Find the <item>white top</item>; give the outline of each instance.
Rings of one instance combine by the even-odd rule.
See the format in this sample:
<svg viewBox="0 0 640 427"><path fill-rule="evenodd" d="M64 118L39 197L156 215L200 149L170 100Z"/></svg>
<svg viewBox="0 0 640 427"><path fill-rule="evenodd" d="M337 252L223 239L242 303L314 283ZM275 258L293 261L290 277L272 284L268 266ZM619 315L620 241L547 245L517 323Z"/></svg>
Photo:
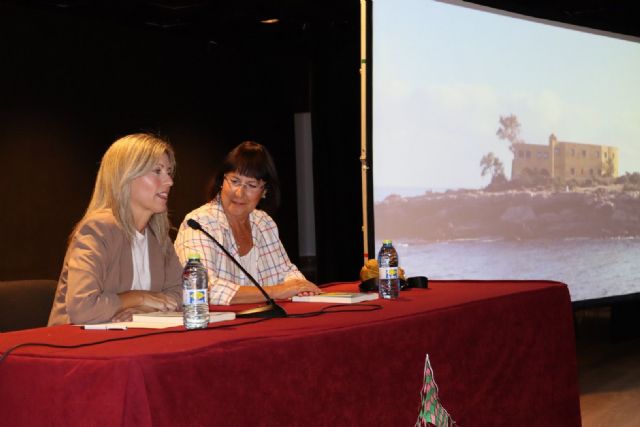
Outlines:
<svg viewBox="0 0 640 427"><path fill-rule="evenodd" d="M257 250L254 244L249 252L245 255L239 257L239 261L246 271L251 274L254 279L258 276L257 255ZM254 286L250 279L247 276L242 285L249 285ZM238 270L238 274L244 276L244 275L237 266L233 265L232 269L233 268Z"/></svg>
<svg viewBox="0 0 640 427"><path fill-rule="evenodd" d="M151 282L149 264L149 255L148 246L147 231L145 228L145 234L136 231L131 247L132 252L133 272L132 290L151 290Z"/></svg>

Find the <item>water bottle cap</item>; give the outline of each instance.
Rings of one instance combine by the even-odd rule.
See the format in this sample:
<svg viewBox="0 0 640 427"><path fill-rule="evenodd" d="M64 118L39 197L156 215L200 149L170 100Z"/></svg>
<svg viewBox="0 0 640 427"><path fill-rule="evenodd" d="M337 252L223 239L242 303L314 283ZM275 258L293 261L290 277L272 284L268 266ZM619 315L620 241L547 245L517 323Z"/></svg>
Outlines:
<svg viewBox="0 0 640 427"><path fill-rule="evenodd" d="M200 254L196 253L190 253L188 256L188 260L200 260Z"/></svg>
<svg viewBox="0 0 640 427"><path fill-rule="evenodd" d="M386 240L383 240L383 245L390 245L392 244L392 240L388 239L384 239Z"/></svg>

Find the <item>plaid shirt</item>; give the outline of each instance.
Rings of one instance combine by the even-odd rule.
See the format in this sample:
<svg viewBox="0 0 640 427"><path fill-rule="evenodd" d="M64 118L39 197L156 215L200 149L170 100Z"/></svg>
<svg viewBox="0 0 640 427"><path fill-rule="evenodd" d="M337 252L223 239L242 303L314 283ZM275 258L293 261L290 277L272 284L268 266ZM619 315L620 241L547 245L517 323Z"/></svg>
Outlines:
<svg viewBox="0 0 640 427"><path fill-rule="evenodd" d="M224 246L234 258L239 259L238 248L218 197L210 202L188 213L181 225L174 245L178 256L183 265L187 262L188 255L194 252L200 254L202 263L208 269L210 303L216 305L228 305L240 286L253 286L250 280L242 272L224 253L221 249L202 232L191 229L186 222L190 218L199 222L203 228ZM291 263L279 238L277 226L271 217L263 211L256 209L249 214L254 247L257 251L257 281L263 286L277 285L291 278L305 278L295 265Z"/></svg>

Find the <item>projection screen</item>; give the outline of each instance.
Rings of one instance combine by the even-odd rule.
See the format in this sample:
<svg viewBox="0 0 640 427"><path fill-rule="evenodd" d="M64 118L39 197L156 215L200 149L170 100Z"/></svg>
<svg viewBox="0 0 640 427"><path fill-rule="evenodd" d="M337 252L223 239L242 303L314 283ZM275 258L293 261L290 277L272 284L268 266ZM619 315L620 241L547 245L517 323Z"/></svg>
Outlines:
<svg viewBox="0 0 640 427"><path fill-rule="evenodd" d="M372 4L372 147L373 213L375 252L380 248L382 239L392 239L407 276L424 275L434 279L549 279L567 283L573 301L590 301L640 293L640 44L637 39L528 18L486 8L429 0L375 0Z"/></svg>

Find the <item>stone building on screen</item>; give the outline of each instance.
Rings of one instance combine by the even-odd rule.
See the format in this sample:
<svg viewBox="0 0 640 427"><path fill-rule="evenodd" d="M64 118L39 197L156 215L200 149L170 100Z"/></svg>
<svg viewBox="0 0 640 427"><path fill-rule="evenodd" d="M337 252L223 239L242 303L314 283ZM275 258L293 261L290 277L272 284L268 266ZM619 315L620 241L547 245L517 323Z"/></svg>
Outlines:
<svg viewBox="0 0 640 427"><path fill-rule="evenodd" d="M617 147L559 141L553 133L549 138L549 145L525 144L514 144L514 158L512 164L512 180L519 178L527 174L547 175L553 178L560 178L568 181L573 179L579 182L598 177L618 177L618 151Z"/></svg>

